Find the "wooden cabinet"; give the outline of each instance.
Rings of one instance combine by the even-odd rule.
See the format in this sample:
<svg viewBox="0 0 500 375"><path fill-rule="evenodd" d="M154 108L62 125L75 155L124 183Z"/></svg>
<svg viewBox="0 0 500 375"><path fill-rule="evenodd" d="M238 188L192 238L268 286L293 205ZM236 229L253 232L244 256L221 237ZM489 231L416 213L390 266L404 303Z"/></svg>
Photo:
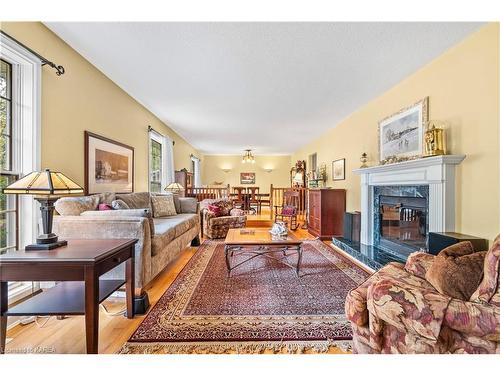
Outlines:
<svg viewBox="0 0 500 375"><path fill-rule="evenodd" d="M185 170L181 170L179 171L175 171L175 181L183 186L185 190L185 196L188 196L188 193L191 193L191 189L193 186L194 176L193 178L193 173L189 172Z"/></svg>
<svg viewBox="0 0 500 375"><path fill-rule="evenodd" d="M328 240L335 236L342 236L343 230L343 219L346 206L346 190L342 189L309 189L309 216L308 229L309 233L323 240Z"/></svg>

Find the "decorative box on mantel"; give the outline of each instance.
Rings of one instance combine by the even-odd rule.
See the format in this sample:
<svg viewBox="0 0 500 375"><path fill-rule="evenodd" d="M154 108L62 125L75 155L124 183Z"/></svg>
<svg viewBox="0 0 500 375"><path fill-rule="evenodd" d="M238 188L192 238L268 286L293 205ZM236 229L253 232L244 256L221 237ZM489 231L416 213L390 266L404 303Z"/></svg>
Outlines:
<svg viewBox="0 0 500 375"><path fill-rule="evenodd" d="M374 193L374 186L428 186L428 228L427 232L453 232L455 228L455 166L461 163L466 155L445 155L412 160L398 163L358 169L352 172L361 175L361 244L374 245L375 232Z"/></svg>

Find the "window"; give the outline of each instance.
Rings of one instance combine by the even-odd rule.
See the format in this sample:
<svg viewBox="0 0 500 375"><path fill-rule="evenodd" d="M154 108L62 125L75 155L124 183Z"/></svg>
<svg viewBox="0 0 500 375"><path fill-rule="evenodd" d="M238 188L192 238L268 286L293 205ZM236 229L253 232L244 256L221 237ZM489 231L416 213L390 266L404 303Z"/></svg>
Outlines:
<svg viewBox="0 0 500 375"><path fill-rule="evenodd" d="M0 34L0 184L0 188L7 186L18 178L41 168L40 161L40 122L41 62L37 57L4 34ZM0 195L0 253L10 252L34 242L38 234L39 207L31 196ZM8 286L9 296L9 301L13 302L30 294L38 287L38 283L12 282Z"/></svg>
<svg viewBox="0 0 500 375"><path fill-rule="evenodd" d="M12 65L3 60L0 60L0 189L4 188L16 180L17 176L12 173L12 159L11 155L12 141L12 74ZM18 247L17 224L18 211L17 210L17 200L16 196L0 194L0 254L14 250Z"/></svg>
<svg viewBox="0 0 500 375"><path fill-rule="evenodd" d="M11 145L12 141L11 137L12 131L12 119L11 115L12 111L12 65L3 60L0 60L0 166L2 171L12 171L11 154Z"/></svg>
<svg viewBox="0 0 500 375"><path fill-rule="evenodd" d="M165 189L167 185L174 181L173 149L173 144L170 138L150 129L149 136L150 134L149 145L150 152L149 161L149 191L155 193L161 193Z"/></svg>
<svg viewBox="0 0 500 375"><path fill-rule="evenodd" d="M309 155L309 168L307 168L311 171L316 171L317 167L317 153L316 153Z"/></svg>
<svg viewBox="0 0 500 375"><path fill-rule="evenodd" d="M162 164L162 144L154 139L151 139L151 160L150 183L150 191L157 193L161 192Z"/></svg>

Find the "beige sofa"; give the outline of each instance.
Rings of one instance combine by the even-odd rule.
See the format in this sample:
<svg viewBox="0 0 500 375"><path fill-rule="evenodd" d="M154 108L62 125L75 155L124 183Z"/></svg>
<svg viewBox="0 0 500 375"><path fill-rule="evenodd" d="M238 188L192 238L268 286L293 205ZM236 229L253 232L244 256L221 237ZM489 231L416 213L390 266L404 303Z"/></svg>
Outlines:
<svg viewBox="0 0 500 375"><path fill-rule="evenodd" d="M54 218L54 233L65 239L78 239L133 238L139 240L135 247L135 296L143 296L143 290L177 255L191 243L198 246L200 229L199 206L195 198L185 198L175 197L175 203L177 215L165 217L153 218L147 213L151 211L151 194L145 193L120 194L108 193L84 197L60 198L55 205L58 214ZM110 204L116 199L120 199L128 204L131 210L98 211L99 204ZM124 266L123 264L103 276L103 278L111 278L124 277Z"/></svg>

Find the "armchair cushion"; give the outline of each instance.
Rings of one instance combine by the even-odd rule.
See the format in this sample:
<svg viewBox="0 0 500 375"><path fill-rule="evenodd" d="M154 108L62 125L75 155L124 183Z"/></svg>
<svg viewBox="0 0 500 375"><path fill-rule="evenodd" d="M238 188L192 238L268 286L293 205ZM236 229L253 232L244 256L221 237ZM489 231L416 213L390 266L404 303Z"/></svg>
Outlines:
<svg viewBox="0 0 500 375"><path fill-rule="evenodd" d="M452 247L443 250L435 259L433 263L427 272L425 277L428 282L430 282L435 289L442 294L465 301L469 300L471 296L478 287L483 275L483 269L484 259L486 252L473 253L472 245L469 241L471 253L467 254L463 250L467 247L461 247L459 252L454 253L448 249Z"/></svg>
<svg viewBox="0 0 500 375"><path fill-rule="evenodd" d="M421 278L425 278L426 273L431 266L434 261L435 256L427 253L421 252L415 252L410 254L408 258L404 267L405 271L413 275Z"/></svg>
<svg viewBox="0 0 500 375"><path fill-rule="evenodd" d="M230 216L245 216L245 214L243 210L238 208L233 208L230 212Z"/></svg>
<svg viewBox="0 0 500 375"><path fill-rule="evenodd" d="M470 299L472 301L482 303L489 303L500 308L500 234L495 240L492 247L488 251L486 254L484 264L484 276L477 290L473 294Z"/></svg>

